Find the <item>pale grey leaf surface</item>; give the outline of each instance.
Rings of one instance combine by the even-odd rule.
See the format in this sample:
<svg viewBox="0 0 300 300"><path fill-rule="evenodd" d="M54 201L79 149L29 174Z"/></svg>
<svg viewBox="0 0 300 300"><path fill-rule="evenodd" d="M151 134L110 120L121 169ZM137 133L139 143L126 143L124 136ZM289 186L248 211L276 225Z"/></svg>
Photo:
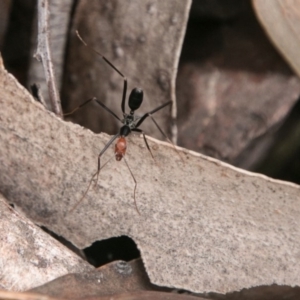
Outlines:
<svg viewBox="0 0 300 300"><path fill-rule="evenodd" d="M18 213L6 203L2 195L0 195L0 228L1 232L0 241L0 288L12 291L22 291L39 286L59 277L74 272L79 272L91 270L91 266L57 241L51 237L25 217Z"/></svg>
<svg viewBox="0 0 300 300"><path fill-rule="evenodd" d="M0 128L0 189L7 199L21 209L36 222L65 237L79 247L85 247L96 241L114 236L127 235L134 239L140 249L143 261L151 281L155 284L185 289L195 292L213 291L222 293L260 285L276 284L293 286L300 284L299 251L300 247L299 186L274 180L238 169L188 150L179 149L184 163L171 145L151 139L149 142L155 157L155 164L144 145L142 138L135 136L129 137L129 148L126 157L137 180L137 202L141 215L136 212L133 201L133 181L124 162L112 161L102 170L98 185L90 190L83 202L72 214L67 213L81 197L97 167L97 155L109 138L105 134L96 135L78 126L62 121L33 101L30 95L2 68L0 74L0 103L1 107ZM108 149L104 160L114 155L112 149Z"/></svg>

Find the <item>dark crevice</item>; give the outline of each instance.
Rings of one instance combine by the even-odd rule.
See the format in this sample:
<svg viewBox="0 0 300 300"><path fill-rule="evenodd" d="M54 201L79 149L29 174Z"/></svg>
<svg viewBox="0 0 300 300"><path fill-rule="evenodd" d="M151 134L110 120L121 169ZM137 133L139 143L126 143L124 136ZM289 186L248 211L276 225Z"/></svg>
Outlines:
<svg viewBox="0 0 300 300"><path fill-rule="evenodd" d="M15 76L22 85L26 86L30 59L31 39L32 27L34 18L34 14L36 5L36 0L16 0L12 2L12 3L9 21L3 44L2 54L6 69Z"/></svg>
<svg viewBox="0 0 300 300"><path fill-rule="evenodd" d="M97 267L101 266L113 261L118 260L129 261L140 257L140 253L134 241L130 238L126 236L117 237L111 238L93 243L90 247L84 249L84 252L89 263Z"/></svg>

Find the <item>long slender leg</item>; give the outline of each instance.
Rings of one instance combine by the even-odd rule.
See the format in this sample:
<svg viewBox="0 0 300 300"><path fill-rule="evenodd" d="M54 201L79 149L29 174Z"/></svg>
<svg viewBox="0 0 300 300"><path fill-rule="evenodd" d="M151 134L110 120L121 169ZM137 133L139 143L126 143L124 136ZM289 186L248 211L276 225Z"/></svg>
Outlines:
<svg viewBox="0 0 300 300"><path fill-rule="evenodd" d="M121 107L123 114L124 116L125 112L125 102L126 98L127 86L127 80L125 76L124 78L124 80L123 93Z"/></svg>
<svg viewBox="0 0 300 300"><path fill-rule="evenodd" d="M95 101L101 106L108 112L121 122L123 121L111 110L103 103L99 100L95 98Z"/></svg>
<svg viewBox="0 0 300 300"><path fill-rule="evenodd" d="M121 122L122 122L120 118L111 110L103 103L95 97L91 98L86 101L74 109L70 112L62 114L65 116L73 114L73 113L87 104L94 100L95 101L108 112Z"/></svg>
<svg viewBox="0 0 300 300"><path fill-rule="evenodd" d="M73 213L76 209L78 206L83 200L87 194L89 190L94 178L95 178L98 173L98 169L97 172L94 173L90 181L88 186L83 195L80 199L72 208L69 212L69 213ZM113 157L113 155L111 158L102 165L101 169L103 169L106 165Z"/></svg>
<svg viewBox="0 0 300 300"><path fill-rule="evenodd" d="M119 133L112 137L99 154L98 157L98 165L97 170L93 175L86 190L81 198L73 207L70 211L69 213L71 213L75 210L85 197L90 188L91 185L94 178L96 177L96 180L95 185L97 185L99 174L101 169L109 162L111 158L101 167L100 157L101 159L101 157L105 152L108 148L114 141L119 135Z"/></svg>
<svg viewBox="0 0 300 300"><path fill-rule="evenodd" d="M98 172L94 173L90 181L88 186L83 195L76 203L71 209L69 212L69 214L73 213L79 205L82 202L89 190L93 180L97 173Z"/></svg>
<svg viewBox="0 0 300 300"><path fill-rule="evenodd" d="M155 160L151 150L150 148L144 132L144 131L138 128L133 128L132 131L138 132L142 133L144 140L145 143L147 148L151 155L153 159L154 160Z"/></svg>
<svg viewBox="0 0 300 300"><path fill-rule="evenodd" d="M138 121L136 125L136 127L139 127L149 115L153 114L163 108L171 104L172 102L173 101L169 101L165 103L156 108L149 112L144 114Z"/></svg>
<svg viewBox="0 0 300 300"><path fill-rule="evenodd" d="M111 67L122 77L123 77L124 83L123 87L123 91L121 107L123 114L125 114L125 104L127 89L127 80L126 76L109 61L106 57L96 50L88 45L82 38L79 34L79 33L76 29L76 33L81 42L87 47L97 54Z"/></svg>
<svg viewBox="0 0 300 300"><path fill-rule="evenodd" d="M163 136L171 143L172 143L171 141L165 133L158 124L154 118L151 114L147 115L149 116L156 126Z"/></svg>
<svg viewBox="0 0 300 300"><path fill-rule="evenodd" d="M136 199L136 194L137 182L132 172L126 159L124 158L126 157L123 158L128 168L133 179L135 183L134 192L134 199L135 207L139 215L140 215L140 212L137 206Z"/></svg>
<svg viewBox="0 0 300 300"><path fill-rule="evenodd" d="M65 116L67 116L73 114L73 113L87 104L96 99L94 96L93 98L91 98L87 100L75 108L71 111L67 113L62 114Z"/></svg>
<svg viewBox="0 0 300 300"><path fill-rule="evenodd" d="M101 160L100 162L101 157L113 142L119 137L119 133L115 135L114 135L105 146L99 154L98 157L98 165L96 182L95 184L97 184L99 175L101 168Z"/></svg>
<svg viewBox="0 0 300 300"><path fill-rule="evenodd" d="M161 133L166 139L171 145L172 143L172 145L174 149L177 153L182 161L184 162L184 159L183 159L181 154L180 153L177 149L173 142L172 142L160 127L154 118L151 114L147 115L149 116L156 126Z"/></svg>
<svg viewBox="0 0 300 300"><path fill-rule="evenodd" d="M155 120L152 115L154 113L172 103L172 101L170 101L165 103L153 110L149 112L144 114L139 120L136 125L136 127L139 127L147 117L150 117L151 119L154 123L158 129L161 133L174 148L177 153L182 161L184 162L184 161L181 155L177 149L174 144L168 137L161 128Z"/></svg>

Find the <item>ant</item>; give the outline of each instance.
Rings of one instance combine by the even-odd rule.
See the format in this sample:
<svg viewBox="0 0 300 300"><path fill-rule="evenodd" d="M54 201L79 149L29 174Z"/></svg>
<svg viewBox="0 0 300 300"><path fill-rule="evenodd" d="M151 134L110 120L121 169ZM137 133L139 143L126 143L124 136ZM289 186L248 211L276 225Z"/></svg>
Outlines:
<svg viewBox="0 0 300 300"><path fill-rule="evenodd" d="M136 201L135 193L136 193L137 182L125 158L127 146L126 137L132 132L137 132L142 133L145 144L153 159L154 159L153 155L151 151L144 132L144 131L138 127L144 122L146 118L150 117L158 129L166 139L170 141L167 136L163 131L155 120L152 115L156 112L167 106L172 104L171 100L146 113L142 117L137 117L134 115L136 110L141 106L143 99L143 89L135 87L131 92L128 99L128 105L130 109L130 113L126 113L125 108L125 103L127 91L127 78L103 55L87 44L82 38L76 30L77 36L82 43L98 55L113 69L122 77L124 82L123 87L123 93L122 97L121 108L123 115L123 119L121 119L101 101L94 97L86 101L70 112L63 115L70 115L85 105L92 101L95 101L103 108L123 124L118 133L112 137L99 154L98 157L98 166L97 171L93 176L83 196L75 205L70 212L73 212L86 195L95 176L96 176L96 183L97 183L100 171L108 162L108 161L101 167L101 157L115 140L117 140L115 147L115 157L117 161L121 161L123 158L128 168L135 183L134 192L134 201L136 210L140 214Z"/></svg>

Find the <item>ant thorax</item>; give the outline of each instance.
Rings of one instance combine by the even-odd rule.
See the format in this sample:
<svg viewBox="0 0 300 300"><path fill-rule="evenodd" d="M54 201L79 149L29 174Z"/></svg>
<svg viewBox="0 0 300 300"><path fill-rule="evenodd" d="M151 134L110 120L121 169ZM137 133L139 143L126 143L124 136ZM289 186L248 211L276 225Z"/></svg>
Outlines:
<svg viewBox="0 0 300 300"><path fill-rule="evenodd" d="M140 118L136 118L134 115L134 112L131 111L130 114L126 114L125 112L124 117L124 119L122 121L123 124L128 126L131 130L132 129L136 127L136 121Z"/></svg>

